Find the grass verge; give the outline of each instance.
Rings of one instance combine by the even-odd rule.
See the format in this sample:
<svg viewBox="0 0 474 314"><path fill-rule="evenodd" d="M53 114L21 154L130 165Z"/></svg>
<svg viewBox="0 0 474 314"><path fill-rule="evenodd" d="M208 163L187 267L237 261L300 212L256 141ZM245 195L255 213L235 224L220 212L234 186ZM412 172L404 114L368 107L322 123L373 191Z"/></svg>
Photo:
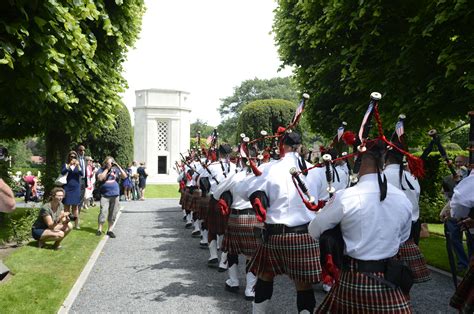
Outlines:
<svg viewBox="0 0 474 314"><path fill-rule="evenodd" d="M437 268L450 272L450 268L449 264L448 255L446 247L446 239L443 237L435 235L432 235L428 238L424 238L420 239L419 246L428 264ZM461 272L457 274L462 276L466 272ZM467 248L464 242L465 247L465 251L467 252Z"/></svg>
<svg viewBox="0 0 474 314"><path fill-rule="evenodd" d="M98 207L89 208L87 212L81 214L81 230L73 230L62 243L63 248L57 252L51 249L53 243L48 243L45 249L37 249L37 241L32 241L26 245L16 250L3 261L10 270L13 276L5 283L0 285L0 302L2 309L5 313L56 313L65 299L101 238L96 236Z"/></svg>
<svg viewBox="0 0 474 314"><path fill-rule="evenodd" d="M145 191L145 198L179 198L180 196L179 192L178 191L178 184L170 184L168 185L147 185Z"/></svg>

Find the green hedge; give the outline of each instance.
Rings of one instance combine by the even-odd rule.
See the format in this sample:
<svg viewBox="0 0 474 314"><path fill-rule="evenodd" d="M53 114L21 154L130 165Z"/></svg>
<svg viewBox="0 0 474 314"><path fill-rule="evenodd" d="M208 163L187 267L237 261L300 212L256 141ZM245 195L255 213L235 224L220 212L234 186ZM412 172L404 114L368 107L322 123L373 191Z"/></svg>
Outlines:
<svg viewBox="0 0 474 314"><path fill-rule="evenodd" d="M30 240L31 236L31 229L34 222L37 219L39 211L39 208L17 208L14 212L10 213L0 213L0 244L5 243L14 242L20 245L24 242Z"/></svg>
<svg viewBox="0 0 474 314"><path fill-rule="evenodd" d="M442 191L442 181L445 176L450 175L450 172L445 162L437 151L430 154L425 161L425 176L420 181L421 190L420 203L420 218L422 222L433 223L439 223L439 213L445 204L446 203ZM452 160L459 155L467 156L466 151L447 151L448 158ZM414 154L420 156L422 152Z"/></svg>

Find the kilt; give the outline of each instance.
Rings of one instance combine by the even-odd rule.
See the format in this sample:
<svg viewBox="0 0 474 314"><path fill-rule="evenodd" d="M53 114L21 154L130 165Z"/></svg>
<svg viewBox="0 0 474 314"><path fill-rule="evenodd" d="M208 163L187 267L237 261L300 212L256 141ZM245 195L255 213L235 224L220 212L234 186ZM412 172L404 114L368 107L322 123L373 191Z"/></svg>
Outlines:
<svg viewBox="0 0 474 314"><path fill-rule="evenodd" d="M192 209L191 208L192 199L192 195L189 188L187 187L185 192L183 205L183 209L188 210Z"/></svg>
<svg viewBox="0 0 474 314"><path fill-rule="evenodd" d="M207 196L205 197L200 197L197 202L197 209L199 212L199 216L201 220L206 220L207 218L207 214L209 206L210 198L211 197Z"/></svg>
<svg viewBox="0 0 474 314"><path fill-rule="evenodd" d="M180 190L180 194L179 205L181 205L184 210L183 203L184 205L184 200L185 192L184 190Z"/></svg>
<svg viewBox="0 0 474 314"><path fill-rule="evenodd" d="M227 225L228 216L223 216L221 212L217 207L217 202L214 198L210 197L206 220L207 224L208 232L213 234L224 235Z"/></svg>
<svg viewBox="0 0 474 314"><path fill-rule="evenodd" d="M412 313L409 297L403 294L400 288L393 289L365 275L354 270L354 262L352 259L348 270L343 270L339 278L318 308L315 313ZM384 273L371 273L377 276L384 277Z"/></svg>
<svg viewBox="0 0 474 314"><path fill-rule="evenodd" d="M474 257L471 257L470 266L467 272L462 281L457 288L454 294L450 300L450 306L451 306L461 311L463 310L467 313L474 311Z"/></svg>
<svg viewBox="0 0 474 314"><path fill-rule="evenodd" d="M198 215L198 220L199 218L198 205L198 202L201 197L202 192L201 191L200 189L195 189L192 195L191 200L191 204L189 210L193 211L194 213Z"/></svg>
<svg viewBox="0 0 474 314"><path fill-rule="evenodd" d="M254 226L263 227L263 223L258 222L256 215L242 215L230 214L223 244L224 250L231 254L242 254L248 257L252 257L255 253L259 244L259 243L254 233Z"/></svg>
<svg viewBox="0 0 474 314"><path fill-rule="evenodd" d="M398 254L399 259L407 263L413 273L414 283L418 283L425 282L431 280L431 273L427 266L426 262L419 248L415 243L413 239L409 239L400 246Z"/></svg>
<svg viewBox="0 0 474 314"><path fill-rule="evenodd" d="M282 274L286 274L290 279L308 283L318 283L321 279L321 271L319 242L315 240L307 233L303 234L288 233L283 235L270 235L266 243L260 243L255 254L250 263L250 269L258 275L264 273L269 274L274 276Z"/></svg>

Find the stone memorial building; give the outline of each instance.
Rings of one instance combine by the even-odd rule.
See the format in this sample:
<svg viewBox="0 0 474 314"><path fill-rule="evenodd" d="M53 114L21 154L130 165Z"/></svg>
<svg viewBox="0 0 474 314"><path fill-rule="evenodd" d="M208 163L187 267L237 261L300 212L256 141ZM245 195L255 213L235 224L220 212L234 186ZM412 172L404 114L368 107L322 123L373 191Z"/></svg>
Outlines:
<svg viewBox="0 0 474 314"><path fill-rule="evenodd" d="M189 93L183 91L163 89L146 89L135 91L136 99L136 106L133 108L135 117L134 130L134 160L139 162L144 161L146 165L149 175L147 179L147 183L176 183L177 172L173 168L176 161L180 160L180 153L185 153L189 149L190 135L190 116L191 108L187 107L186 103Z"/></svg>

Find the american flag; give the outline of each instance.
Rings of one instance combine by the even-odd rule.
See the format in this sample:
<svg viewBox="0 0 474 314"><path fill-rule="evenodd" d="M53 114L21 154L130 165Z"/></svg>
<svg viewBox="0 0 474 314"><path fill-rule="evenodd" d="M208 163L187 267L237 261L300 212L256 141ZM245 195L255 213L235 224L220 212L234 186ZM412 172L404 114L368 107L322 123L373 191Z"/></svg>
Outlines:
<svg viewBox="0 0 474 314"><path fill-rule="evenodd" d="M207 145L211 144L212 140L213 140L213 136L211 135L208 136L206 141Z"/></svg>
<svg viewBox="0 0 474 314"><path fill-rule="evenodd" d="M291 124L293 125L297 123L298 123L299 120L304 109L305 102L303 98L300 103L296 109L294 117Z"/></svg>
<svg viewBox="0 0 474 314"><path fill-rule="evenodd" d="M395 131L400 141L401 136L404 134L404 125L403 121L399 121L397 123L396 122Z"/></svg>
<svg viewBox="0 0 474 314"><path fill-rule="evenodd" d="M372 111L373 107L373 105L374 104L370 103L366 113L365 114L358 134L359 138L362 143L364 142L363 137L364 130L369 116Z"/></svg>
<svg viewBox="0 0 474 314"><path fill-rule="evenodd" d="M337 131L338 142L339 142L344 132L344 127L342 126L340 126Z"/></svg>

